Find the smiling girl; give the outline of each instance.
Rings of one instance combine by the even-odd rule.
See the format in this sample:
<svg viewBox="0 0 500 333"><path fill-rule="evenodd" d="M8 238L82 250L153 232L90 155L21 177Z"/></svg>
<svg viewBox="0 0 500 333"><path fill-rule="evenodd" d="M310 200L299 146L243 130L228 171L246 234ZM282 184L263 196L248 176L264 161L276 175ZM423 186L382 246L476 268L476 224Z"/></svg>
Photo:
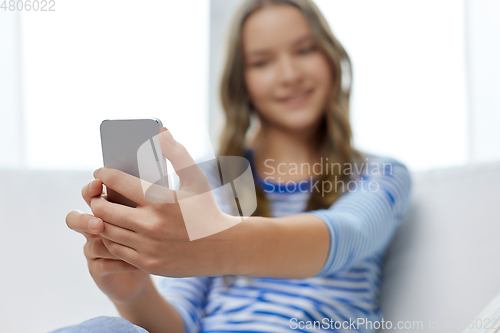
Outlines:
<svg viewBox="0 0 500 333"><path fill-rule="evenodd" d="M226 63L221 86L221 100L227 118L218 155L247 157L252 168L257 198L257 210L252 216L228 229L190 242L178 203L163 204L146 202L136 179L116 170L101 168L94 173L96 179L83 189L83 195L95 215L72 212L67 217L68 226L88 237L85 252L92 276L101 290L112 300L122 317L135 325L121 319L99 318L66 330L89 327L94 333L107 326L129 325L127 329L153 332L226 332L347 331L374 332L382 316L378 301L383 255L404 214L409 198L411 182L407 168L396 160L362 153L352 148L349 118L349 100L351 69L348 55L330 30L320 11L311 0L245 0L236 14L230 36ZM215 195L213 206L209 201L193 212L200 221L211 220L232 223L228 198ZM162 151L177 171L194 163L183 147L166 131L161 133ZM136 201L139 207L131 208L109 203L101 193L103 184ZM181 176L181 186L176 192L177 198L197 190L188 176ZM164 276L157 291L148 273ZM363 182L376 185L362 187Z"/></svg>

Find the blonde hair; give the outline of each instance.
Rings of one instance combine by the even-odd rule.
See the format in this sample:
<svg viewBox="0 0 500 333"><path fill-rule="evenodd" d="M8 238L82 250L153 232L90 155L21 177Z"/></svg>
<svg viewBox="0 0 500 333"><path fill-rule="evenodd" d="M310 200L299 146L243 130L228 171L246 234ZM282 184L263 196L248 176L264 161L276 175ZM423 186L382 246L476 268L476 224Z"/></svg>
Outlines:
<svg viewBox="0 0 500 333"><path fill-rule="evenodd" d="M344 172L346 164L353 164L361 162L361 170L364 166L363 159L364 155L352 147L352 134L349 119L349 98L351 89L352 75L351 61L345 50L333 34L325 19L312 0L245 0L240 6L233 20L230 32L225 65L220 88L220 96L226 119L226 123L221 135L219 156L245 156L245 143L250 124L251 115L253 111L252 105L245 81L243 46L241 32L246 21L252 14L268 5L283 4L293 6L299 10L307 20L317 44L328 60L332 70L333 86L326 102L325 110L320 132L322 143L326 145L327 155L323 162L323 170L327 170L329 162L341 166L335 172L323 174L319 179L321 185L323 181L332 183L336 187L328 193L317 191L312 193L305 210L308 211L330 207L342 194L337 185L349 182L349 174ZM271 217L270 204L263 190L255 183L255 189L257 196L257 208L253 215ZM236 276L223 275L223 284L227 289ZM346 74L346 70L349 77L346 84L342 80L342 76Z"/></svg>
<svg viewBox="0 0 500 333"><path fill-rule="evenodd" d="M222 77L220 95L226 119L226 123L221 135L221 142L219 152L219 156L244 156L246 136L250 125L251 113L253 112L249 95L245 82L244 69L244 58L242 40L242 29L247 19L254 13L267 5L284 4L293 6L299 10L307 20L316 43L327 58L332 70L332 91L326 104L320 135L328 151L324 163L336 163L341 166L337 172L320 176L319 181L329 181L335 185L335 190L328 193L322 193L318 191L312 193L305 211L327 208L337 200L342 193L336 187L341 183L334 180L349 181L349 175L344 172L345 165L360 162L364 155L352 147L352 134L349 119L349 102L352 78L352 71L350 59L345 50L333 34L327 22L315 4L310 0L244 0L234 18L230 32L225 66ZM262 189L256 185L257 201L257 211L252 215L261 216L271 216L269 203ZM348 80L344 79L348 73Z"/></svg>

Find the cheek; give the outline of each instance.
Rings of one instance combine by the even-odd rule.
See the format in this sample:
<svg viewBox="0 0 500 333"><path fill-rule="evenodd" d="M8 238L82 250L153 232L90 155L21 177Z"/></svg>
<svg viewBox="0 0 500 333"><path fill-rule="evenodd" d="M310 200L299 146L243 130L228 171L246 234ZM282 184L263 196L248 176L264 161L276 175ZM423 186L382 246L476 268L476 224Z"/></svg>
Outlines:
<svg viewBox="0 0 500 333"><path fill-rule="evenodd" d="M331 69L329 63L323 55L318 55L311 58L305 65L306 70L308 71L309 75L319 87L324 89L328 90L331 85Z"/></svg>
<svg viewBox="0 0 500 333"><path fill-rule="evenodd" d="M247 88L251 98L254 104L258 105L264 102L266 98L268 98L271 93L273 83L272 78L269 74L264 71L251 70L247 70L245 74L245 79Z"/></svg>

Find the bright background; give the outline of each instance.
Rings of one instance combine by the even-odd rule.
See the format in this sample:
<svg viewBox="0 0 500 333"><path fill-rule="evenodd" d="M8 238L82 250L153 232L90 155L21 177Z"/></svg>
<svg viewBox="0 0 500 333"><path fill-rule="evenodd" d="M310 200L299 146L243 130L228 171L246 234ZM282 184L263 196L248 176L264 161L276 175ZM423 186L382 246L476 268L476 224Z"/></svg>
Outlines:
<svg viewBox="0 0 500 333"><path fill-rule="evenodd" d="M417 1L380 0L376 1L316 0L333 31L350 56L353 66L353 91L351 99L351 122L353 129L355 146L363 151L395 157L406 163L413 170L423 170L500 160L500 131L496 130L500 123L500 66L500 22L496 19L500 14L500 2L493 0L473 1L441 0L433 1L429 0ZM229 0L211 0L210 96L215 96L211 101L211 129L221 126L222 117L220 103L216 97L224 55L225 36L231 16L239 1Z"/></svg>
<svg viewBox="0 0 500 333"><path fill-rule="evenodd" d="M14 94L5 97L12 99L11 105L2 105L0 110L12 118L17 128L12 130L12 122L4 122L1 126L13 132L3 138L1 150L17 153L16 159L0 155L0 164L15 167L21 166L40 169L94 169L102 165L99 126L103 119L157 117L195 155L199 156L211 148L206 125L208 119L207 96L208 77L209 1L181 1L89 1L62 1L56 3L55 12L0 13L0 21L11 20L11 25L2 31L2 35L17 34L12 43L17 47L1 50L8 53L19 52L10 59L17 71L12 71L11 78L17 80ZM0 80L7 81L7 76Z"/></svg>
<svg viewBox="0 0 500 333"><path fill-rule="evenodd" d="M216 147L218 132L223 124L218 96L218 84L224 56L224 42L228 23L238 0L144 1L140 2L90 0L57 2L54 12L0 12L0 116L0 166L14 168L20 167L42 169L94 169L102 165L99 132L99 123L105 118L158 117L196 157L211 152L212 143ZM420 170L482 162L500 159L499 103L500 77L500 33L500 2L493 0L445 0L403 1L391 0L367 1L316 0L332 29L351 56L354 71L351 119L356 147L367 152L392 156L401 160L413 170Z"/></svg>

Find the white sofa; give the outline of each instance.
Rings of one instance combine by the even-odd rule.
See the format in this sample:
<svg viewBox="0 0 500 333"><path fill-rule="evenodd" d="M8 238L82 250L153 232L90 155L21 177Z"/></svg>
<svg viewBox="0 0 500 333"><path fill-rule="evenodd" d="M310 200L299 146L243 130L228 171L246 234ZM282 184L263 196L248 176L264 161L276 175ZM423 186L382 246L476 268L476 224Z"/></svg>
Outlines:
<svg viewBox="0 0 500 333"><path fill-rule="evenodd" d="M381 298L381 304L386 320L391 320L394 324L398 321L424 321L424 330L404 329L403 332L461 332L466 327L460 324L461 320L472 320L500 291L500 163L487 164L438 170L414 174L414 188L412 201L404 222L396 234L387 254ZM438 320L439 329L429 329L429 321L433 324Z"/></svg>
<svg viewBox="0 0 500 333"><path fill-rule="evenodd" d="M381 298L385 319L395 323L400 320L423 321L424 330L403 330L410 332L460 332L462 329L428 329L428 321L450 318L473 318L500 290L500 163L437 170L414 174L414 188L411 205L404 223L397 233L388 253ZM0 279L0 332L18 333L33 332L45 332L59 327L78 323L90 318L102 315L118 316L114 307L95 285L89 274L83 254L84 237L67 228L65 221L66 214L74 209L90 212L80 195L81 188L92 179L92 171L52 171L0 169L0 212L1 224L0 261L2 265Z"/></svg>

